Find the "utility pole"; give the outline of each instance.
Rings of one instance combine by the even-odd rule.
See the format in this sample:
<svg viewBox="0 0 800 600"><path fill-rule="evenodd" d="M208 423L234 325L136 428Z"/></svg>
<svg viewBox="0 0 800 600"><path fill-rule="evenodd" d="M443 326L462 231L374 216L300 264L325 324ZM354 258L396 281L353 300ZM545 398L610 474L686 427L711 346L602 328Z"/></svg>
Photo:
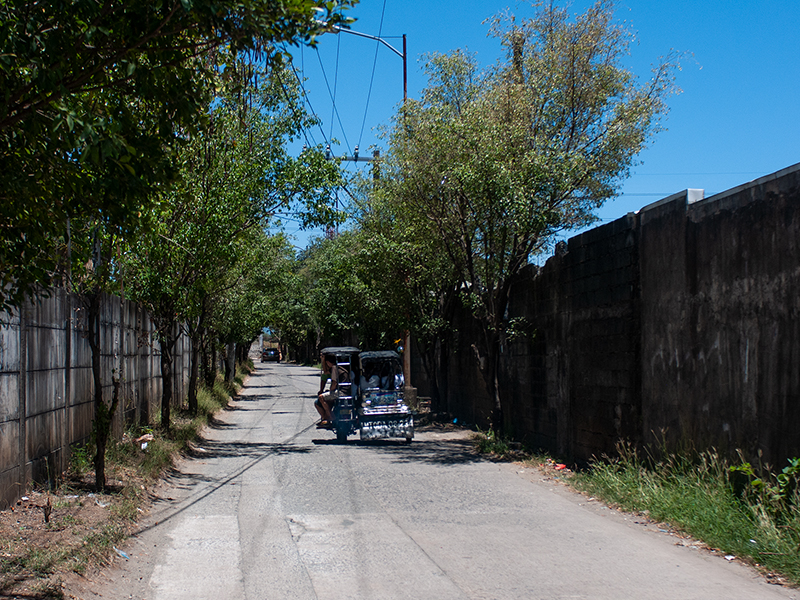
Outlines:
<svg viewBox="0 0 800 600"><path fill-rule="evenodd" d="M385 40L379 37L336 26L333 28L336 33L343 32L377 41L383 44L402 59L403 63L403 103L407 102L407 39L406 34L402 34L402 52L398 51ZM409 330L405 330L402 337L403 343L403 369L406 397L416 405L416 388L412 387L410 382L411 368L411 335ZM363 162L375 162L373 177L376 183L379 177L379 171L377 161L379 157L379 151L375 150L372 157L359 157L359 146L355 146L352 156L344 156L340 159L344 161ZM332 158L329 144L326 149L326 158L330 160ZM338 208L338 194L336 202Z"/></svg>

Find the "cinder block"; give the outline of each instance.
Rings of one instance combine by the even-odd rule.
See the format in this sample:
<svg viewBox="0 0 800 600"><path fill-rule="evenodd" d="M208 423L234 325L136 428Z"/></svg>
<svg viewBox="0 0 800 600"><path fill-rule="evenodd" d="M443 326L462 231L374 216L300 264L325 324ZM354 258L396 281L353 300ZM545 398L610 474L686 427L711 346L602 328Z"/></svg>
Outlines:
<svg viewBox="0 0 800 600"><path fill-rule="evenodd" d="M63 329L57 329L39 326L28 329L27 351L28 363L27 367L29 371L37 371L63 368L65 364L65 341Z"/></svg>
<svg viewBox="0 0 800 600"><path fill-rule="evenodd" d="M48 412L30 417L26 420L26 435L27 457L29 461L36 459L49 454L60 447L60 438L59 434L63 429L64 410Z"/></svg>
<svg viewBox="0 0 800 600"><path fill-rule="evenodd" d="M85 441L91 436L94 411L94 407L92 402L84 402L78 405L69 407L70 417L69 421L70 425L70 429L68 433L68 443L72 444Z"/></svg>
<svg viewBox="0 0 800 600"><path fill-rule="evenodd" d="M0 422L0 470L7 469L19 464L19 420Z"/></svg>
<svg viewBox="0 0 800 600"><path fill-rule="evenodd" d="M4 510L13 505L22 494L20 483L20 470L19 466L13 466L0 473L0 509Z"/></svg>
<svg viewBox="0 0 800 600"><path fill-rule="evenodd" d="M26 400L26 407L28 418L48 411L55 410L64 406L66 393L64 387L64 371L60 369L42 371L33 371L28 373L27 377Z"/></svg>

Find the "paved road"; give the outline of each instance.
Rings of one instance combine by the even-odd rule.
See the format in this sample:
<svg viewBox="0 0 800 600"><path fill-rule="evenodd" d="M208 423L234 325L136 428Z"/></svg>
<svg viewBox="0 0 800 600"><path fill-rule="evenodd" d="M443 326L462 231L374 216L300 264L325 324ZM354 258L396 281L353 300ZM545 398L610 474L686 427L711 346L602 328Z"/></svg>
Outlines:
<svg viewBox="0 0 800 600"><path fill-rule="evenodd" d="M316 430L312 397L318 386L317 372L307 367L262 363L239 398L208 433L199 458L184 462L138 534L125 548L130 557L95 581L69 590L77 598L213 599L429 599L434 600L567 599L763 599L799 597L797 592L767 584L747 567L678 543L680 538L660 533L656 526L637 524L634 518L611 511L546 479L539 471L477 458L463 432L422 431L411 445L396 441L335 443L331 432Z"/></svg>

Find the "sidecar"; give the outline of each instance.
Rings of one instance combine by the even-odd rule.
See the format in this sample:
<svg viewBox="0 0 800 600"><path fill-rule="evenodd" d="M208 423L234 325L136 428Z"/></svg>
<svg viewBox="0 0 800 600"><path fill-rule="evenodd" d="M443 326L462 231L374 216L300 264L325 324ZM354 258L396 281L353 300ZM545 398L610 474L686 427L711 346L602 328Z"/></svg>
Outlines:
<svg viewBox="0 0 800 600"><path fill-rule="evenodd" d="M405 438L410 443L414 436L413 416L404 398L404 384L402 363L399 355L393 351L366 351L359 354L358 417L358 426L362 440L393 437Z"/></svg>
<svg viewBox="0 0 800 600"><path fill-rule="evenodd" d="M335 404L332 410L333 427L340 442L346 441L348 436L358 432L362 440L399 437L410 443L414 436L413 416L404 398L404 380L400 356L395 351L363 351L350 347L322 349L323 354L334 357L338 376L338 387L334 394Z"/></svg>
<svg viewBox="0 0 800 600"><path fill-rule="evenodd" d="M357 431L358 425L357 407L358 403L359 356L360 350L355 347L326 347L320 352L325 358L332 361L334 365L331 376L336 380L337 386L332 395L334 402L331 412L333 423L333 428L336 433L338 441L342 442L347 440L347 436Z"/></svg>

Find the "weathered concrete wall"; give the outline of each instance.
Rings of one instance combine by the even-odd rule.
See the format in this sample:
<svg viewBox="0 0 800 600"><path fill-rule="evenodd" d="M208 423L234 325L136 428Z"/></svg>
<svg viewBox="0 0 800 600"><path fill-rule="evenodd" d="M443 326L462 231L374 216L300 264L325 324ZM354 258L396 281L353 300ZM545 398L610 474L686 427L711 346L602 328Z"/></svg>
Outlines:
<svg viewBox="0 0 800 600"><path fill-rule="evenodd" d="M502 387L510 405L507 427L526 442L560 453L580 456L600 452L613 452L616 440L637 435L641 425L639 402L638 339L639 334L636 235L632 217L626 217L571 239L566 246L560 245L557 253L542 269L530 268L516 283L508 317L524 317L530 324L533 335L510 343Z"/></svg>
<svg viewBox="0 0 800 600"><path fill-rule="evenodd" d="M87 339L86 311L77 298L55 289L51 297L38 299L14 314L0 314L0 507L12 502L25 490L28 482L53 480L66 468L70 444L87 440L91 434L94 390L91 365L91 352ZM121 380L121 401L113 426L115 435L120 436L126 425L136 422L148 422L160 403L161 383L159 346L152 339L153 325L146 313L134 303L115 297L106 297L102 303L101 320L103 396L110 401L112 390L112 374ZM176 400L184 397L188 380L189 342L183 336L176 347L174 388Z"/></svg>
<svg viewBox="0 0 800 600"><path fill-rule="evenodd" d="M580 459L613 452L619 439L637 444L666 442L671 448L689 444L700 450L712 447L729 453L739 449L780 467L787 457L800 455L800 169L799 165L702 201L699 189L680 193L562 243L542 268L530 267L515 282L508 317L525 317L536 334L511 341L503 350L501 387L505 401L506 426L517 438L550 451ZM475 324L465 316L458 323L460 349L451 360L449 410L457 417L487 426L490 404L478 376L470 346ZM425 388L423 372L414 373L416 385Z"/></svg>
<svg viewBox="0 0 800 600"><path fill-rule="evenodd" d="M708 199L690 204L677 199L640 214L642 314L644 328L642 339L642 382L643 440L649 441L664 428L669 444L691 443L702 448L713 446L727 453L740 448L752 457L761 451L764 460L782 468L787 457L800 455L800 169L795 167Z"/></svg>

